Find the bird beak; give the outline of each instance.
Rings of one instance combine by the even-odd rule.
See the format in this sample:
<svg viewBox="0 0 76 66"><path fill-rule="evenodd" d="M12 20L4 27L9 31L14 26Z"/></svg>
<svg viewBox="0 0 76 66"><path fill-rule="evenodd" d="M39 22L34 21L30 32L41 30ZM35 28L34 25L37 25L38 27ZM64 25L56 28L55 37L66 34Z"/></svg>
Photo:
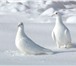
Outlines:
<svg viewBox="0 0 76 66"><path fill-rule="evenodd" d="M19 23L18 28L20 25Z"/></svg>
<svg viewBox="0 0 76 66"><path fill-rule="evenodd" d="M52 14L51 17L52 17L56 14Z"/></svg>
<svg viewBox="0 0 76 66"><path fill-rule="evenodd" d="M56 14L54 13L50 16L52 17Z"/></svg>

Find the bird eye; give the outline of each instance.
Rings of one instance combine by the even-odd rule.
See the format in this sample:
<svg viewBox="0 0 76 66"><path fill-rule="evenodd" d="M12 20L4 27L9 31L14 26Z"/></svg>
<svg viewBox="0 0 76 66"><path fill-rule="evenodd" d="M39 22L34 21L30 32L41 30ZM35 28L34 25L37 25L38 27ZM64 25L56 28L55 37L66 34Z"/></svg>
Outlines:
<svg viewBox="0 0 76 66"><path fill-rule="evenodd" d="M18 27L22 25L23 25L22 21L19 25L18 23Z"/></svg>
<svg viewBox="0 0 76 66"><path fill-rule="evenodd" d="M23 25L23 22L21 22L20 25Z"/></svg>
<svg viewBox="0 0 76 66"><path fill-rule="evenodd" d="M56 12L56 14L57 14L57 13Z"/></svg>

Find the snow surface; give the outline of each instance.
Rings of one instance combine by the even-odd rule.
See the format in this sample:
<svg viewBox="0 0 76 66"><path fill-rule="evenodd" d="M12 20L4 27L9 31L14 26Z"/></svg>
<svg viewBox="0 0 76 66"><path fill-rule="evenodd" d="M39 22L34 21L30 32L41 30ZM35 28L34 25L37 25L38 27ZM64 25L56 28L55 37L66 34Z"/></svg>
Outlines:
<svg viewBox="0 0 76 66"><path fill-rule="evenodd" d="M56 46L55 42L52 40L51 35L52 30L54 26L55 25L50 23L44 24L42 24L38 23L40 24L36 23L38 24L34 23L25 23L25 30L27 35L34 41L40 45L46 48L52 49L55 53L56 54L48 55L39 55L41 56L37 55L39 56L31 55L27 55L25 56L19 53L19 50L18 52L14 42L15 41L15 37L17 28L17 23L0 23L0 38L1 36L0 43L1 43L0 46L0 64L5 64L7 65L12 64L10 65L16 64L16 65L20 64L25 65L23 64L28 65L26 64L31 65L29 64L34 65L36 64L41 65L39 64L46 65L50 65L48 64L53 65L73 65L71 64L75 65L76 64L75 60L76 61L76 39L75 40L76 36L75 34L76 32L74 29L76 28L76 25L72 24L73 25L67 24L66 24L71 31L73 46L72 48L68 49L57 49Z"/></svg>
<svg viewBox="0 0 76 66"><path fill-rule="evenodd" d="M69 17L66 21L66 23L76 23L76 16L73 16Z"/></svg>
<svg viewBox="0 0 76 66"><path fill-rule="evenodd" d="M56 65L60 66L62 65L66 66L65 65L69 66L67 65L76 65L76 58L75 60L76 56L76 23L74 19L73 17L72 19L73 22L71 22L70 16L71 17L76 15L76 0L61 0L57 1L59 0L54 0L54 2L50 2L50 5L44 5L50 0L27 0L24 2L8 2L4 0L0 0L1 1L0 4L0 65ZM49 49L53 50L55 53L56 54L48 55L36 55L38 56L33 55L29 55L25 56L20 53L17 49L15 45L15 39L17 28L17 24L20 22L24 22L26 34L35 42L41 46L42 46ZM63 21L65 24L69 29L71 34L72 40L73 45L72 48L66 49L57 49L56 46L55 42L52 40L51 33L55 23L55 17L51 17L52 12L54 11L57 10L61 12L62 14ZM67 23L66 19L68 19L70 20L70 22ZM58 4L61 3L63 4L57 5ZM57 6L56 10L55 8L56 6ZM55 7L55 2L56 4L56 5Z"/></svg>

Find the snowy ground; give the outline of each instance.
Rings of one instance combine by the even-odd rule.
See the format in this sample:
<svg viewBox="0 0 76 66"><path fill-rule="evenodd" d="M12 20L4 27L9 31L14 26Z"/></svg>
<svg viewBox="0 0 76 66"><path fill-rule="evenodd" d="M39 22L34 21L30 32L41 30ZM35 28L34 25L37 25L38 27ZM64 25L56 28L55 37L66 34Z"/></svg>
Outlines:
<svg viewBox="0 0 76 66"><path fill-rule="evenodd" d="M1 36L0 41L0 64L4 64L8 65L6 64L10 65L8 64L15 65L13 64L17 65L20 64L25 65L23 64L28 65L32 64L30 65L36 65L34 64L38 65L42 65L40 64L45 65L50 65L48 64L53 65L74 65L76 64L75 60L76 62L76 42L75 38L76 40L76 34L75 36L76 31L74 30L76 27L76 25L72 24L71 25L69 24L65 24L67 25L71 32L72 37L73 47L69 49L58 49L56 48L56 44L54 42L51 37L51 32L54 26L55 25L50 23L44 24L42 24L38 23L40 24L32 23L25 23L25 31L28 36L34 41L38 44L44 47L51 49L55 52L56 52L56 54L48 55L35 56L33 55L29 56L31 55L27 55L25 56L20 54L17 50L15 46L15 43L14 43L17 27L17 23L0 23L0 38Z"/></svg>
<svg viewBox="0 0 76 66"><path fill-rule="evenodd" d="M39 5L39 7L37 6L38 2L34 2L36 1L34 0L28 0L30 1L34 1L33 3L35 5L32 5L30 2L30 6L26 1L26 5L25 3L19 4L21 3L12 3L6 4L9 2L5 2L6 1L4 0L5 1L3 2L0 2L0 8L1 6L0 11L0 65L61 65L59 66L63 65L65 66L65 65L69 66L67 65L76 65L76 20L75 22L76 14L76 2L75 0L73 1L68 0L68 1L65 0L57 2L57 0L54 1L56 2L50 2L50 0L46 0L44 1L48 1L46 5L47 6L43 6L46 4L42 4L41 0L39 0L40 7ZM55 54L49 55L36 55L38 56L33 55L29 55L23 56L25 55L20 54L15 45L15 39L17 28L17 24L20 22L24 22L25 28L25 32L28 36L29 37L35 42L41 46L45 47L46 48L50 49L55 52ZM52 30L55 24L55 17L51 17L51 15L56 9L62 13L63 20L65 24L69 29L71 34L72 40L72 48L68 49L57 49L56 46L55 42L52 40L51 35ZM27 6L29 7L25 8L24 9L24 5L26 6L27 3ZM28 8L30 7L30 8L31 9L26 9ZM49 3L51 4L49 7ZM33 6L35 6L36 4L36 7ZM50 7L51 5L51 9ZM57 9L56 7L57 5ZM72 18L69 18L70 17Z"/></svg>

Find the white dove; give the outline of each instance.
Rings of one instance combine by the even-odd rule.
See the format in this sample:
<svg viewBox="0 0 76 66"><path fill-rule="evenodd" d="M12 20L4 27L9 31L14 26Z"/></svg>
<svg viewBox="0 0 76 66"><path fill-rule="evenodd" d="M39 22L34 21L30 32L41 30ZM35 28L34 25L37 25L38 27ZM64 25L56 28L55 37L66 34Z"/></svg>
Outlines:
<svg viewBox="0 0 76 66"><path fill-rule="evenodd" d="M15 41L16 46L18 50L24 54L28 54L37 55L45 54L49 54L52 53L50 54L54 53L49 49L44 48L38 45L34 42L25 34L24 29L24 24L22 22L18 25L18 29Z"/></svg>
<svg viewBox="0 0 76 66"><path fill-rule="evenodd" d="M52 37L53 39L56 43L58 48L70 48L72 43L71 42L71 37L69 29L63 24L61 14L60 13L56 11L57 12L53 12L55 13L51 16L56 15L56 23L54 28L52 32Z"/></svg>

